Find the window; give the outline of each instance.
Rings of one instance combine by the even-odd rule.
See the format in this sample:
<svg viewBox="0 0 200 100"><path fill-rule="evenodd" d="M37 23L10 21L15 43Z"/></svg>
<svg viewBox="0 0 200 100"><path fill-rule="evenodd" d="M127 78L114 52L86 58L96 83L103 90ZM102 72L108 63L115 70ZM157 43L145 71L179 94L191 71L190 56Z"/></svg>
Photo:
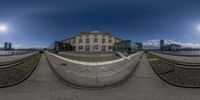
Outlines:
<svg viewBox="0 0 200 100"><path fill-rule="evenodd" d="M82 35L80 35L80 38L82 38Z"/></svg>
<svg viewBox="0 0 200 100"><path fill-rule="evenodd" d="M110 38L109 43L112 43L112 40Z"/></svg>
<svg viewBox="0 0 200 100"><path fill-rule="evenodd" d="M109 46L108 49L111 50L112 48L112 46Z"/></svg>
<svg viewBox="0 0 200 100"><path fill-rule="evenodd" d="M76 42L74 38L73 43L74 45Z"/></svg>
<svg viewBox="0 0 200 100"><path fill-rule="evenodd" d="M88 45L86 45L85 49L86 47L86 51L90 51L90 46Z"/></svg>
<svg viewBox="0 0 200 100"><path fill-rule="evenodd" d="M105 51L106 47L104 44L102 47L102 51Z"/></svg>
<svg viewBox="0 0 200 100"><path fill-rule="evenodd" d="M82 43L82 39L79 39L79 43Z"/></svg>
<svg viewBox="0 0 200 100"><path fill-rule="evenodd" d="M79 46L79 50L83 49L83 46Z"/></svg>
<svg viewBox="0 0 200 100"><path fill-rule="evenodd" d="M96 45L92 48L95 50L98 50L98 45Z"/></svg>
<svg viewBox="0 0 200 100"><path fill-rule="evenodd" d="M94 38L94 42L97 43L98 41L98 39L96 38Z"/></svg>
<svg viewBox="0 0 200 100"><path fill-rule="evenodd" d="M88 37L86 40L86 43L90 43L90 39Z"/></svg>
<svg viewBox="0 0 200 100"><path fill-rule="evenodd" d="M102 39L102 43L105 43L105 39Z"/></svg>
<svg viewBox="0 0 200 100"><path fill-rule="evenodd" d="M91 34L87 34L86 37L89 37L90 35Z"/></svg>
<svg viewBox="0 0 200 100"><path fill-rule="evenodd" d="M97 37L97 34L95 34L94 37Z"/></svg>

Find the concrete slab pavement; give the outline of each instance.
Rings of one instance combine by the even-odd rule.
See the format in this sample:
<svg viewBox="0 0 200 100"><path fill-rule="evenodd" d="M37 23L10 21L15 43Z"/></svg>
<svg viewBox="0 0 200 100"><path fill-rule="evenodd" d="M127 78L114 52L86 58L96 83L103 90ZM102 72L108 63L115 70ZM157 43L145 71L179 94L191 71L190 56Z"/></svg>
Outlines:
<svg viewBox="0 0 200 100"><path fill-rule="evenodd" d="M200 89L193 89L183 88L172 86L164 82L158 78L151 68L146 57L144 55L135 74L133 78L132 78L125 84L119 87L103 90L88 90L76 89L68 86L58 81L49 67L48 63L46 60L45 56L43 56L38 67L32 76L26 81L21 84L11 87L5 88L1 88L0 91L0 100L199 100L200 97L199 92L200 94Z"/></svg>

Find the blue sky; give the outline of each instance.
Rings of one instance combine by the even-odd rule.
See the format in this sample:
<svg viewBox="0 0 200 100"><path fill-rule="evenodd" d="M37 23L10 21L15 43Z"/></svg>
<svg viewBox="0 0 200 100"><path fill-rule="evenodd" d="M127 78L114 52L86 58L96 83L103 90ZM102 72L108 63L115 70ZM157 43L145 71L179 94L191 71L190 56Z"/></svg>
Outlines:
<svg viewBox="0 0 200 100"><path fill-rule="evenodd" d="M62 40L66 38L70 37L83 31L95 31L110 32L114 34L114 35L123 39L131 39L131 40L144 42L145 45L155 45L159 39L165 39L165 40L181 44L185 46L189 46L200 47L200 30L197 29L198 25L200 25L200 1L198 0L16 0L0 0L0 25L6 25L8 28L6 32L0 32L0 46L2 46L3 42L8 41L12 42L17 47L25 48L30 47L44 47L48 45L52 42L56 40Z"/></svg>

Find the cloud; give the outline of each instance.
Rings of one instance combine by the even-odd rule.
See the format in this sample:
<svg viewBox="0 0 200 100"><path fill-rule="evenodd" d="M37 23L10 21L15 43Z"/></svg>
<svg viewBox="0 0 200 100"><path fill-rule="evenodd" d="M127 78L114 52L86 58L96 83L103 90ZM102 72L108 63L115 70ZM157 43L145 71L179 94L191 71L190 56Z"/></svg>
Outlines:
<svg viewBox="0 0 200 100"><path fill-rule="evenodd" d="M3 44L0 44L0 48L3 47Z"/></svg>
<svg viewBox="0 0 200 100"><path fill-rule="evenodd" d="M41 48L45 48L49 46L45 45L37 45L33 47L35 48L39 48L40 49Z"/></svg>
<svg viewBox="0 0 200 100"><path fill-rule="evenodd" d="M13 44L13 48L17 49L22 48L23 48L23 45L21 44Z"/></svg>
<svg viewBox="0 0 200 100"><path fill-rule="evenodd" d="M160 47L160 40L156 39L152 40L148 40L147 42L143 42L143 48L146 49L159 49Z"/></svg>
<svg viewBox="0 0 200 100"><path fill-rule="evenodd" d="M178 44L182 46L182 48L200 48L200 43L185 42L179 42L174 40L166 39L165 42L165 44ZM145 42L143 42L143 48L146 49L159 49L160 47L160 40L159 39L155 39L153 40L149 40Z"/></svg>

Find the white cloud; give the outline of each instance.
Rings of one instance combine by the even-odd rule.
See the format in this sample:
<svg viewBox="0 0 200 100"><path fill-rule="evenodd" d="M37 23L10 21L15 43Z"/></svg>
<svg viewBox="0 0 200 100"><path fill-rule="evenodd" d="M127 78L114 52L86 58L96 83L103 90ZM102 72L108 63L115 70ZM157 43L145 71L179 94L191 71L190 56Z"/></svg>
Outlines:
<svg viewBox="0 0 200 100"><path fill-rule="evenodd" d="M23 45L21 44L13 44L13 48L17 49L22 48L23 48Z"/></svg>
<svg viewBox="0 0 200 100"><path fill-rule="evenodd" d="M184 48L188 48L186 47L193 48L200 48L200 43L185 42L179 42L174 40L170 40L166 39L165 42L165 44L179 44ZM143 42L143 45L144 49L159 49L160 47L160 40L159 39L156 39L152 40L148 40L147 42Z"/></svg>
<svg viewBox="0 0 200 100"><path fill-rule="evenodd" d="M34 48L46 48L48 46L46 45L38 45L34 46Z"/></svg>
<svg viewBox="0 0 200 100"><path fill-rule="evenodd" d="M182 47L186 47L195 48L200 48L200 43L181 43Z"/></svg>
<svg viewBox="0 0 200 100"><path fill-rule="evenodd" d="M3 44L0 44L0 48L3 47Z"/></svg>
<svg viewBox="0 0 200 100"><path fill-rule="evenodd" d="M159 49L160 45L160 40L156 39L152 40L148 40L147 42L143 42L143 48L146 49Z"/></svg>

